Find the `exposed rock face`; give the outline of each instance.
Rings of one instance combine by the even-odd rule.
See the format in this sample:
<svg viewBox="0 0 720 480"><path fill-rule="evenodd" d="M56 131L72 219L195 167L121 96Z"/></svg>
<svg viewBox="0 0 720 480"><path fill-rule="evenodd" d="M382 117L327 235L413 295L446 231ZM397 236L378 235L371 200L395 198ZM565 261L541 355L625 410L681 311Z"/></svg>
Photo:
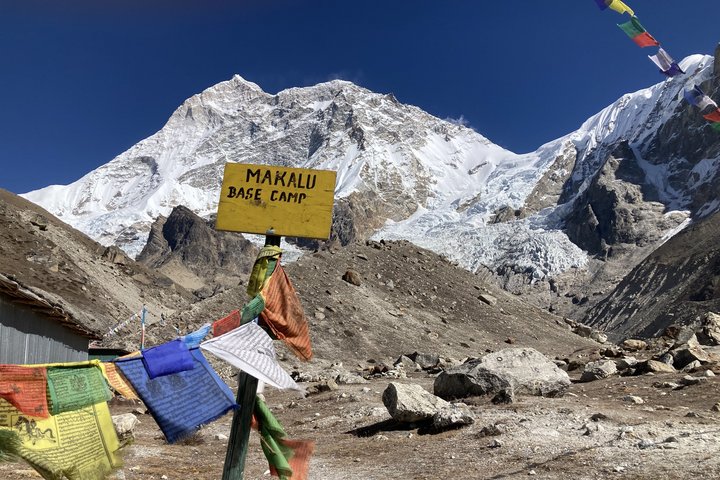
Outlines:
<svg viewBox="0 0 720 480"><path fill-rule="evenodd" d="M720 309L720 244L717 240L720 236L720 214L717 213L690 226L661 246L630 272L607 298L588 312L584 322L607 332L612 340L619 340L630 337L651 337L661 334L669 325L694 323L697 317Z"/></svg>
<svg viewBox="0 0 720 480"><path fill-rule="evenodd" d="M239 281L245 277L252 267L258 249L239 233L216 231L208 222L183 206L177 206L167 219L160 217L153 225L146 246L138 257L138 261L165 273L187 288L194 290L206 288L227 287L237 285Z"/></svg>
<svg viewBox="0 0 720 480"><path fill-rule="evenodd" d="M566 220L566 229L571 240L589 252L607 257L613 255L613 245L628 244L645 247L657 241L664 232L679 225L686 217L680 214L669 217L665 216L665 206L658 201L658 193L652 186L647 184L644 171L639 167L635 155L626 143L622 143L612 154L591 182L589 187L576 201L574 211Z"/></svg>

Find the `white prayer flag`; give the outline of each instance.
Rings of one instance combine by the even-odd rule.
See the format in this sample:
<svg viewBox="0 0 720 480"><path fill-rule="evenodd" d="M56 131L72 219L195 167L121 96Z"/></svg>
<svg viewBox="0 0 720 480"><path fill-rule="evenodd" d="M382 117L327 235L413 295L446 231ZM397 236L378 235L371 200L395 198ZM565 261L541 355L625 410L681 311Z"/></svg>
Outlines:
<svg viewBox="0 0 720 480"><path fill-rule="evenodd" d="M201 343L200 347L233 366L262 381L279 389L288 389L303 390L277 362L272 339L261 327L254 323L247 323L229 332Z"/></svg>

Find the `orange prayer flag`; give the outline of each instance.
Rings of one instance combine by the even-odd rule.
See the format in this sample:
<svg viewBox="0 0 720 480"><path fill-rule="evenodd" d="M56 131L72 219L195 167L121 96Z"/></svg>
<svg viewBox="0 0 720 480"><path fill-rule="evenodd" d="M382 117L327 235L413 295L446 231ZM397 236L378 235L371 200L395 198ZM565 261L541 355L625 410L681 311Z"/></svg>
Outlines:
<svg viewBox="0 0 720 480"><path fill-rule="evenodd" d="M265 308L259 315L260 321L271 330L277 339L284 341L297 356L304 360L310 360L313 355L309 333L309 328L298 296L282 266L278 264L272 274L266 285L260 293L265 301Z"/></svg>
<svg viewBox="0 0 720 480"><path fill-rule="evenodd" d="M102 366L105 376L113 390L114 390L130 401L139 399L134 389L117 368L114 362L103 362Z"/></svg>

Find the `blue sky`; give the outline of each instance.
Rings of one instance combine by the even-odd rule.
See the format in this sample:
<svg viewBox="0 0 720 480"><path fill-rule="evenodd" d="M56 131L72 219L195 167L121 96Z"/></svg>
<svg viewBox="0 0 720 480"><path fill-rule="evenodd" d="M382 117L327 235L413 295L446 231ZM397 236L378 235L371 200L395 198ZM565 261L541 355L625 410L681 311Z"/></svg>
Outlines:
<svg viewBox="0 0 720 480"><path fill-rule="evenodd" d="M600 11L593 0L518 1L442 0L263 0L68 0L0 0L0 187L19 193L53 184L69 184L160 129L174 110L187 98L237 73L271 93L293 86L305 86L340 77L381 93L392 92L403 103L413 104L441 118L462 119L493 142L521 154L569 132L623 94L664 80L647 57L654 49L640 49L615 25L628 19L612 11ZM677 60L694 53L712 53L720 37L718 0L627 0L643 24Z"/></svg>

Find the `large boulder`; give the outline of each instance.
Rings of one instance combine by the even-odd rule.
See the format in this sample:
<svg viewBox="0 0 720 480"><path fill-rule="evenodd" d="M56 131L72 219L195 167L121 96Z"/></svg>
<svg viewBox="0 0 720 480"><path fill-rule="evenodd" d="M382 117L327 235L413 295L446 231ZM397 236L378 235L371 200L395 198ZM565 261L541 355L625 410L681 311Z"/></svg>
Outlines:
<svg viewBox="0 0 720 480"><path fill-rule="evenodd" d="M507 375L491 371L483 367L480 359L474 359L465 363L442 372L436 379L434 383L434 394L448 400L474 396L493 395L498 398L502 397L514 398L513 384Z"/></svg>
<svg viewBox="0 0 720 480"><path fill-rule="evenodd" d="M419 385L391 382L382 394L383 402L393 419L399 422L406 423L420 422L432 419L441 409L447 409L452 408L450 404L444 400L428 392Z"/></svg>
<svg viewBox="0 0 720 480"><path fill-rule="evenodd" d="M510 348L498 351L443 372L435 381L434 389L436 394L444 398L459 398L472 395L492 393L499 393L509 385L514 393L553 397L563 395L571 384L568 374L556 366L551 360L532 348ZM462 394L464 388L466 393Z"/></svg>

